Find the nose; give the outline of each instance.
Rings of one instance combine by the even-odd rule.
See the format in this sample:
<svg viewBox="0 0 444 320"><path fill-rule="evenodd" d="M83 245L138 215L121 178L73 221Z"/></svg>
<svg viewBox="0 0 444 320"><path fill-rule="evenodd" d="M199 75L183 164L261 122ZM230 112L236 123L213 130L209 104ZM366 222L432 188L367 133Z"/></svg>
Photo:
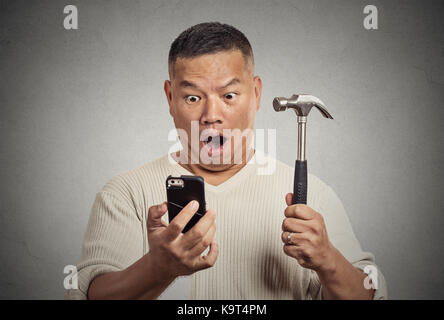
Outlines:
<svg viewBox="0 0 444 320"><path fill-rule="evenodd" d="M205 104L204 105L204 109L202 113L201 119L201 123L205 125L209 125L215 123L220 124L223 122L222 111L223 106L221 101L216 97L208 97Z"/></svg>

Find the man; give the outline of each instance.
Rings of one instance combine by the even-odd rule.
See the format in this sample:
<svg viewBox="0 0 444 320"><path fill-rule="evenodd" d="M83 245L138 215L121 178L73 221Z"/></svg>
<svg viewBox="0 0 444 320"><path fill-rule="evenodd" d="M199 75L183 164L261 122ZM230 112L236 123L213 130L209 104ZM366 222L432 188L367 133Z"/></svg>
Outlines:
<svg viewBox="0 0 444 320"><path fill-rule="evenodd" d="M240 31L229 25L217 23L202 23L185 30L171 45L169 56L169 80L165 81L164 89L176 128L181 132L182 151L156 160L112 178L96 196L84 240L81 260L78 265L79 289L67 291L67 297L97 299L156 299L171 288L175 280L187 276L189 287L185 298L206 299L378 299L387 297L383 275L378 270L372 283L363 271L368 265L376 269L373 254L362 251L340 201L332 189L318 178L309 173L307 205L291 205L293 169L278 161L273 174L257 175L259 153L249 143L235 138L225 129L233 129L243 132L254 129L255 114L259 110L262 88L261 78L254 75L254 59L250 43ZM201 175L205 181L205 193L208 211L188 233L180 232L198 209L196 203L190 202L170 223L166 223L165 180L169 174L176 176L183 175ZM193 122L205 137L197 143L183 138L192 136ZM225 161L202 161L202 154L214 159ZM235 156L240 154L242 161L235 161Z"/></svg>

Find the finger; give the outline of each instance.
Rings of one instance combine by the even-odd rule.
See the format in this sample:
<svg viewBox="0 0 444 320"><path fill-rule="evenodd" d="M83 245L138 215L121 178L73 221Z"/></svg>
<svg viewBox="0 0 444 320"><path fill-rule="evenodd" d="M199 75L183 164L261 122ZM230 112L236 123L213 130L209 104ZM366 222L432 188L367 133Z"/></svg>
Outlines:
<svg viewBox="0 0 444 320"><path fill-rule="evenodd" d="M179 236L186 225L196 212L198 210L199 204L196 200L193 200L188 203L170 223L168 226L168 233L169 237L167 237L171 240L176 238Z"/></svg>
<svg viewBox="0 0 444 320"><path fill-rule="evenodd" d="M189 250L189 255L192 257L196 257L201 255L211 244L214 240L214 238L216 230L216 226L214 223L210 228L205 236L193 247Z"/></svg>
<svg viewBox="0 0 444 320"><path fill-rule="evenodd" d="M287 231L297 233L302 233L311 230L311 223L309 220L305 220L294 218L286 218L283 220L282 227L282 231Z"/></svg>
<svg viewBox="0 0 444 320"><path fill-rule="evenodd" d="M299 251L300 249L295 246L291 245L284 245L283 247L283 251L284 251L286 255L296 258L298 257L300 251Z"/></svg>
<svg viewBox="0 0 444 320"><path fill-rule="evenodd" d="M154 227L165 226L167 225L166 222L161 219L163 215L167 212L167 207L166 202L164 202L158 205L151 206L148 211L147 222L147 228L150 229Z"/></svg>
<svg viewBox="0 0 444 320"><path fill-rule="evenodd" d="M219 253L219 246L217 242L213 241L210 246L210 249L208 254L204 256L200 256L196 265L197 270L200 270L208 268L213 266L215 263Z"/></svg>
<svg viewBox="0 0 444 320"><path fill-rule="evenodd" d="M184 235L183 240L187 244L184 246L188 249L194 247L197 243L201 241L203 237L207 234L212 225L214 224L216 216L215 212L213 210L209 209L202 218L200 218L198 222Z"/></svg>
<svg viewBox="0 0 444 320"><path fill-rule="evenodd" d="M306 264L306 263L309 259L304 253L303 249L299 248L295 246L284 245L283 248L284 253L289 256L295 258L299 264L303 267L308 267Z"/></svg>
<svg viewBox="0 0 444 320"><path fill-rule="evenodd" d="M294 233L290 232L283 232L281 236L281 239L284 244L289 245L296 245L297 243L295 242L293 237ZM289 237L290 234L290 239Z"/></svg>
<svg viewBox="0 0 444 320"><path fill-rule="evenodd" d="M303 241L307 241L306 240L305 234L289 232L283 232L281 236L281 239L284 244L289 245L297 246L301 244ZM289 234L291 234L290 239L288 237Z"/></svg>
<svg viewBox="0 0 444 320"><path fill-rule="evenodd" d="M285 244L283 247L285 253L292 256L293 257L298 258L303 256L304 254L304 250L302 247L295 245L289 245Z"/></svg>
<svg viewBox="0 0 444 320"><path fill-rule="evenodd" d="M293 204L292 202L293 200L293 193L287 193L285 197L286 202L287 206L289 206Z"/></svg>
<svg viewBox="0 0 444 320"><path fill-rule="evenodd" d="M309 220L314 219L315 215L315 214L314 210L310 208L310 207L304 204L296 204L288 206L285 210L283 214L287 217L300 218L298 219Z"/></svg>

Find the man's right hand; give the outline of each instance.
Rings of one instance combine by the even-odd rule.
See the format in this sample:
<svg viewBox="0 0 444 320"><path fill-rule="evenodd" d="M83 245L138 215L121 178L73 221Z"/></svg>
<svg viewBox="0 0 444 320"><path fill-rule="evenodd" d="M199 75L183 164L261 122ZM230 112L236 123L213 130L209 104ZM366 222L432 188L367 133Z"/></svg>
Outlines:
<svg viewBox="0 0 444 320"><path fill-rule="evenodd" d="M147 222L149 252L123 270L101 274L93 279L89 286L87 295L88 299L157 299L176 278L181 275L188 275L200 270L213 266L217 258L219 250L217 244L214 240L215 230L215 211L209 210L185 235L181 232L198 208L193 208L190 203L168 224L160 218L167 212L166 201L160 205L149 207ZM202 253L210 246L209 253L202 257Z"/></svg>
<svg viewBox="0 0 444 320"><path fill-rule="evenodd" d="M199 204L197 201L190 201L169 224L168 224L160 218L167 212L167 203L164 202L160 205L151 206L148 212L147 225L149 252L159 272L158 276L165 278L175 278L178 276L191 274L197 271L212 267L216 261L219 251L218 245L214 239L216 229L215 220L215 212L209 209L201 219L187 232L183 235L182 231L188 222L198 210ZM208 254L204 256L201 254L210 246Z"/></svg>

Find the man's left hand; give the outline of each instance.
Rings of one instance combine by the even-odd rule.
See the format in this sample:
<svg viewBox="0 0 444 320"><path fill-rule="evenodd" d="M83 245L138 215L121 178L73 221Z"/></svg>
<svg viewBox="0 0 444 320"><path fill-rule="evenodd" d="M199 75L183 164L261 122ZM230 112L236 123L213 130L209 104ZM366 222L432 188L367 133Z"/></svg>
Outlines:
<svg viewBox="0 0 444 320"><path fill-rule="evenodd" d="M287 255L295 258L302 267L308 268L317 271L328 271L334 269L334 264L335 248L330 242L328 237L325 223L322 215L306 205L302 204L292 204L293 193L286 194L286 202L288 206L285 210L285 218L282 224L282 240L284 244L283 250ZM290 243L288 238L290 233Z"/></svg>

